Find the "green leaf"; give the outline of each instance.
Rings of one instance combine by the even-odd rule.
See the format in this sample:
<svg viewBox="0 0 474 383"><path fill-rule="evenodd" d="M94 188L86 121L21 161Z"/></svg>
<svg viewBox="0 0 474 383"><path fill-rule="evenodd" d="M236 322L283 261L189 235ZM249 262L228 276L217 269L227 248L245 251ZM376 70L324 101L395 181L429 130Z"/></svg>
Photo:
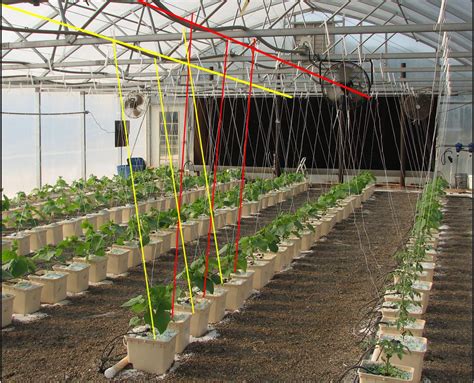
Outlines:
<svg viewBox="0 0 474 383"><path fill-rule="evenodd" d="M155 327L159 332L161 334L165 332L171 319L170 314L168 311L158 311L154 316L154 322Z"/></svg>
<svg viewBox="0 0 474 383"><path fill-rule="evenodd" d="M269 248L271 252L276 253L278 252L278 246L277 242L271 242L268 244L268 248Z"/></svg>
<svg viewBox="0 0 474 383"><path fill-rule="evenodd" d="M183 293L181 289L177 286L176 289L175 293L175 297L177 298L181 297Z"/></svg>
<svg viewBox="0 0 474 383"><path fill-rule="evenodd" d="M142 319L137 316L130 318L129 325L131 327L135 327L141 325L143 323Z"/></svg>
<svg viewBox="0 0 474 383"><path fill-rule="evenodd" d="M145 301L144 297L141 295L139 295L135 297L122 304L121 307L131 307L138 303L141 303Z"/></svg>
<svg viewBox="0 0 474 383"><path fill-rule="evenodd" d="M15 278L21 277L22 276L28 272L28 265L27 260L21 257L17 258L12 260L10 264L9 271L13 276Z"/></svg>
<svg viewBox="0 0 474 383"><path fill-rule="evenodd" d="M247 270L247 259L244 257L239 256L238 258L237 265L237 269L239 269L245 271Z"/></svg>
<svg viewBox="0 0 474 383"><path fill-rule="evenodd" d="M132 307L131 305L131 311L137 314L141 314L142 313L149 308L145 301L142 302L135 303Z"/></svg>
<svg viewBox="0 0 474 383"><path fill-rule="evenodd" d="M202 291L204 291L204 280L203 276L194 276L192 279L193 284L197 287ZM214 291L214 283L210 278L206 278L206 291L207 291L212 294Z"/></svg>
<svg viewBox="0 0 474 383"><path fill-rule="evenodd" d="M1 209L3 211L9 210L11 205L10 200L6 195L3 195L3 197Z"/></svg>
<svg viewBox="0 0 474 383"><path fill-rule="evenodd" d="M297 220L296 221L295 219L294 224L298 231L300 231L304 230L304 228L302 224Z"/></svg>
<svg viewBox="0 0 474 383"><path fill-rule="evenodd" d="M2 264L4 264L17 257L17 255L15 251L8 249L3 249L2 252Z"/></svg>
<svg viewBox="0 0 474 383"><path fill-rule="evenodd" d="M254 245L260 250L262 251L266 251L268 248L268 243L262 238L258 236L256 236L254 241Z"/></svg>
<svg viewBox="0 0 474 383"><path fill-rule="evenodd" d="M13 277L13 275L9 272L6 270L5 271L2 267L2 281L9 280L7 279L12 279Z"/></svg>

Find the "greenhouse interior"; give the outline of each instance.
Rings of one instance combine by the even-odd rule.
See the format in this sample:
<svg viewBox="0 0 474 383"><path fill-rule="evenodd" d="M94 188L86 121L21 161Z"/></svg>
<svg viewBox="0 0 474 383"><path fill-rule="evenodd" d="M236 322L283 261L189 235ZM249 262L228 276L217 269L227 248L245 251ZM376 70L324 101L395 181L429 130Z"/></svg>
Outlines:
<svg viewBox="0 0 474 383"><path fill-rule="evenodd" d="M472 382L472 37L472 2L468 0L316 0L2 0L2 382L302 382L417 383Z"/></svg>

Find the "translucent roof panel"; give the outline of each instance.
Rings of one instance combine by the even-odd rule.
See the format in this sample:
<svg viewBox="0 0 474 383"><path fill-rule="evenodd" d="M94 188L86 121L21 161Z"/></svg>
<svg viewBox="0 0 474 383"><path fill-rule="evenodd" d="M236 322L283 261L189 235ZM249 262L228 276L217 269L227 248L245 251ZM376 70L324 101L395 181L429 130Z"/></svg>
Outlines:
<svg viewBox="0 0 474 383"><path fill-rule="evenodd" d="M145 1L151 6L146 6L137 1L46 1L35 7L31 3L13 0L9 1L15 9L3 7L2 24L3 85L9 87L33 87L45 89L74 89L90 92L117 92L113 48L110 42L79 31L69 25L132 44L160 54L186 61L186 50L182 36L183 31L189 32L189 24L181 18L192 19L197 23L234 38L229 47L229 75L248 80L251 56L249 48L238 43L251 44L257 35L256 45L260 50L293 62L314 72L318 72L317 60L324 58L352 60L361 63L367 59L372 59L374 68L382 64L386 71L399 75L399 62L407 62L407 67L425 68L424 77L435 76L445 52L450 56L453 85L461 89L467 88L472 70L472 10L466 9L464 0L379 1L375 0L307 0L303 1L271 0L251 1L191 0ZM119 66L125 88L155 89L153 55L118 45L117 50ZM318 87L310 76L284 64L279 66L274 58L259 54L257 58L256 75L274 88L280 75L279 85L282 89L299 87L305 91L309 87L317 93ZM194 64L222 72L226 40L218 36L195 29L190 54ZM160 58L160 72L168 87L175 87L177 92L182 90L183 65ZM328 52L304 44L306 30L309 35L330 38L332 47ZM213 89L206 76L201 76L197 86ZM360 28L378 28L372 33L362 33ZM239 93L247 88L243 84L232 87ZM440 26L450 27L446 35L439 31ZM157 7L169 11L168 15L158 11ZM341 28L345 31L339 34L334 28ZM413 82L415 88L424 84Z"/></svg>

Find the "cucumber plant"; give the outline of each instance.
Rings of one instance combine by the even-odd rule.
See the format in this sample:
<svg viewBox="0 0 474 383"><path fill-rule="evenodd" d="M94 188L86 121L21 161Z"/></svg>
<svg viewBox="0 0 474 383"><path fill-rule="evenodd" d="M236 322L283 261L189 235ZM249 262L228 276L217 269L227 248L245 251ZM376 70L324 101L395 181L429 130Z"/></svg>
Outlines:
<svg viewBox="0 0 474 383"><path fill-rule="evenodd" d="M14 240L10 249L2 249L2 282L10 279L22 277L24 275L30 272L34 272L36 268L35 264L30 258L23 256L18 255L18 244L16 240Z"/></svg>
<svg viewBox="0 0 474 383"><path fill-rule="evenodd" d="M172 306L172 285L155 285L150 288L150 303L152 308L152 312L151 316L146 295L139 295L122 304L122 307L130 309L129 310L136 315L130 319L129 326L137 326L145 324L152 326L152 316L154 326L158 331L161 334L165 332L171 319L170 311Z"/></svg>
<svg viewBox="0 0 474 383"><path fill-rule="evenodd" d="M403 343L396 339L392 339L382 338L383 339L378 339L373 343L380 348L384 355L380 364L376 363L365 366L369 373L376 375L378 375L395 378L406 378L406 373L395 366L391 363L391 359L396 355L401 360L406 353L407 347Z"/></svg>

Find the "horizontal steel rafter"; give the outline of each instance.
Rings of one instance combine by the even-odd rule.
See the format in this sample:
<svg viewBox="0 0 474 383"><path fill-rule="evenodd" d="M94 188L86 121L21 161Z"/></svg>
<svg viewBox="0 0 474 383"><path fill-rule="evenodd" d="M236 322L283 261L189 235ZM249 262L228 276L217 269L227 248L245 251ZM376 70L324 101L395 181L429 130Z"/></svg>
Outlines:
<svg viewBox="0 0 474 383"><path fill-rule="evenodd" d="M326 33L333 35L358 34L385 33L433 32L472 31L472 24L468 23L448 23L446 24L420 24L398 25L385 25L357 26L318 28L304 28L300 29L292 28L244 31L230 31L226 32L227 36L233 38L243 38L262 37L287 36L326 35ZM108 42L99 38L79 38L71 44L67 39L31 41L23 42L8 42L2 43L2 49L15 49L38 48L60 46L76 46L96 44L108 44ZM134 36L120 36L116 39L128 43L148 42L182 40L182 33L167 33L165 34L146 34ZM222 38L209 32L193 32L193 40L221 39Z"/></svg>
<svg viewBox="0 0 474 383"><path fill-rule="evenodd" d="M356 54L349 55L331 54L330 59L337 61L337 60L358 61L360 57L363 60L388 60L393 59L397 60L428 59L434 59L440 56L437 52L407 52L405 53L383 53L363 54L360 56ZM86 60L82 61L68 61L54 64L53 68L68 68L98 66L104 66L106 60ZM7 59L2 66L2 70L45 69L49 69L49 65L44 63L21 63L9 64ZM153 59L144 58L142 59L123 59L118 61L118 65L144 65L153 64ZM191 59L192 62L213 63L217 63L222 61L222 57L200 57L199 59L195 58ZM471 58L472 52L449 52L449 57L454 59L461 58ZM281 55L281 57L293 62L303 61L307 61L307 56L296 55ZM228 62L250 62L251 56L228 56ZM264 56L258 58L258 62L273 62L274 59ZM187 58L181 57L181 61ZM110 61L108 65L113 65Z"/></svg>
<svg viewBox="0 0 474 383"><path fill-rule="evenodd" d="M4 80L9 82L18 81L30 82L32 78L38 81L60 81L65 80L69 81L74 80L78 80L91 79L99 81L102 79L116 78L116 74L112 73L97 74L85 72L82 74L67 74L59 75L37 76L24 76L4 77ZM442 67L424 67L392 68L388 67L383 69L384 73L416 72L431 73L436 72L438 73L442 71ZM279 68L277 72L275 69L259 69L254 71L254 75L257 76L279 74L295 75L300 72L291 68L283 69ZM156 73L152 71L146 72L140 71L138 72L127 72L125 76L127 78L156 78ZM454 66L454 65L449 68L449 73L460 72L468 72L472 73L472 66ZM227 71L229 76L247 76L249 71L240 69ZM187 73L181 71L173 75L175 77L186 77ZM379 74L381 72L376 72L375 75ZM209 75L204 75L206 79Z"/></svg>

